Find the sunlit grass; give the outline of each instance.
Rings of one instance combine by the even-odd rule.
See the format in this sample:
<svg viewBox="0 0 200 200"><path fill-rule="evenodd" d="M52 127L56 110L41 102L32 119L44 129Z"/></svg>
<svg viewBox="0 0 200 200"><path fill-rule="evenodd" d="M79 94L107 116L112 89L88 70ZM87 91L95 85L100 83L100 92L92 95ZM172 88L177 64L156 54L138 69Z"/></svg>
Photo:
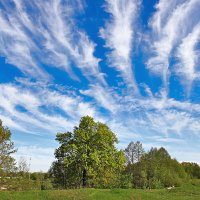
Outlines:
<svg viewBox="0 0 200 200"><path fill-rule="evenodd" d="M65 190L57 190L35 191L13 192L0 192L0 199L3 200L55 200L110 200L165 200L200 200L200 183L195 183L191 184L189 183L180 187L169 190L165 189L156 190L126 189L79 189L71 190L73 189Z"/></svg>

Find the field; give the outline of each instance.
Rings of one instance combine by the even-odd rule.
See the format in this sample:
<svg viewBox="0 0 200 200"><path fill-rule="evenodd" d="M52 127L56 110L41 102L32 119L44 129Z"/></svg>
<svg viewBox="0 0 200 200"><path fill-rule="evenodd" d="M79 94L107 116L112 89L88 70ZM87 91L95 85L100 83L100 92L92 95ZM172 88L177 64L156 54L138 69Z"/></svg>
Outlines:
<svg viewBox="0 0 200 200"><path fill-rule="evenodd" d="M0 192L0 200L55 200L111 200L166 200L200 200L200 185L195 185L187 184L181 187L169 190L165 189L155 190L151 190L129 189L86 189L64 190L57 190L37 191L15 192Z"/></svg>

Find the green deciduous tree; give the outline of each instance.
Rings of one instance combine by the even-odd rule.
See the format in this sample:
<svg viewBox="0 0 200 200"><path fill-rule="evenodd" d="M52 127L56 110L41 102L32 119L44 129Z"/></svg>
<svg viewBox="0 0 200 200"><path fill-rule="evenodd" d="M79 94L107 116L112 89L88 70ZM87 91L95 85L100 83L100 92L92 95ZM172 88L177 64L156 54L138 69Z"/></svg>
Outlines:
<svg viewBox="0 0 200 200"><path fill-rule="evenodd" d="M56 149L55 154L56 160L51 167L50 172L54 178L55 181L65 187L69 187L72 186L76 187L82 185L83 187L90 186L108 187L116 183L125 163L125 158L123 152L116 149L115 145L118 141L116 136L110 129L107 125L99 122L95 122L94 119L88 116L86 116L81 118L80 122L78 127L74 127L73 132L59 133L57 134L56 139L60 144L60 147Z"/></svg>
<svg viewBox="0 0 200 200"><path fill-rule="evenodd" d="M3 176L3 174L7 173L13 170L15 166L15 161L13 157L11 155L17 151L14 148L14 144L11 140L11 133L9 129L3 126L1 119L0 121L0 176Z"/></svg>

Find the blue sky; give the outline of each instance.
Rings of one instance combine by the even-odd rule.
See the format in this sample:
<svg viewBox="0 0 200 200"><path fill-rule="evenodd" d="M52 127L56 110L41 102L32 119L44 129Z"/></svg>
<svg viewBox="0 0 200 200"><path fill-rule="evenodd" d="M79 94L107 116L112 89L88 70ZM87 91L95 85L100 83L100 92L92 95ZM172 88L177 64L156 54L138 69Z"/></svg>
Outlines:
<svg viewBox="0 0 200 200"><path fill-rule="evenodd" d="M31 156L31 171L47 170L54 159L54 150L58 145L55 141L55 136L57 132L71 131L82 116L89 115L109 125L119 138L118 148L123 148L131 141L141 141L147 151L152 146L157 147L164 146L172 156L181 161L191 161L200 163L200 61L200 0L194 0L100 0L96 1L88 0L1 0L0 5L0 119L12 130L12 137L18 150L15 156L18 160L21 155L28 160Z"/></svg>

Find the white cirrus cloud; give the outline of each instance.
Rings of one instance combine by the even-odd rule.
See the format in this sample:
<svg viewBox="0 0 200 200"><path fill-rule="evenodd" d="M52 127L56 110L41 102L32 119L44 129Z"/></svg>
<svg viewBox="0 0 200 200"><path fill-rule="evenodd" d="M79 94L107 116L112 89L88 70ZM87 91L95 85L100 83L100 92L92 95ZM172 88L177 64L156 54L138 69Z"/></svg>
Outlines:
<svg viewBox="0 0 200 200"><path fill-rule="evenodd" d="M111 15L111 19L106 22L105 27L100 29L100 35L105 41L105 46L111 50L107 55L110 66L115 67L119 71L126 82L133 87L136 93L138 92L137 84L135 82L133 69L131 58L132 50L134 41L134 37L136 21L138 15L139 5L140 5L139 1L133 0L106 0L105 10Z"/></svg>
<svg viewBox="0 0 200 200"><path fill-rule="evenodd" d="M80 1L79 0L69 3L71 2L57 0L45 1L26 1L22 0L18 1L14 0L11 5L4 1L1 2L3 8L0 14L0 54L5 57L7 62L15 66L27 75L37 78L49 80L51 77L46 71L45 67L53 67L61 69L67 72L71 78L78 80L80 79L74 72L72 67L73 65L79 69L88 79L94 78L105 84L104 76L99 69L99 63L100 59L94 56L95 48L95 43L90 40L87 33L77 27L73 16L76 8L76 12L83 8L83 6L79 5ZM33 10L33 12L29 12L29 8Z"/></svg>
<svg viewBox="0 0 200 200"><path fill-rule="evenodd" d="M89 96L95 99L96 103L97 103L96 105L109 111L112 113L116 113L120 108L119 102L119 97L112 89L103 87L100 85L91 85L89 89L87 90L81 90L80 92L84 95Z"/></svg>
<svg viewBox="0 0 200 200"><path fill-rule="evenodd" d="M180 63L179 63L176 71L178 75L179 75L185 79L187 79L187 83L186 83L188 87L187 89L190 91L191 89L192 83L195 79L199 79L200 77L200 72L197 71L198 61L200 57L200 53L197 49L198 42L200 41L200 23L199 22L194 28L191 33L190 33L184 38L183 38L182 42L178 48L177 53L177 58L180 59Z"/></svg>
<svg viewBox="0 0 200 200"><path fill-rule="evenodd" d="M55 133L59 131L66 130L72 130L73 127L82 116L86 115L95 116L96 114L95 108L89 103L83 101L83 99L73 94L64 94L58 91L54 91L48 88L48 86L44 87L44 85L38 85L30 87L24 85L4 84L0 84L0 118L5 119L6 125L13 129L29 133L39 134L43 132L48 133Z"/></svg>
<svg viewBox="0 0 200 200"><path fill-rule="evenodd" d="M194 27L198 22L200 15L198 11L200 7L200 3L198 0L182 1L173 1L167 2L164 0L160 0L156 6L157 10L150 21L150 25L153 31L151 41L151 46L153 49L153 56L149 59L147 63L147 67L153 72L162 76L165 87L167 87L171 64L170 63L170 58L173 57L173 52L177 47L180 43L183 38L187 36L190 32L192 27Z"/></svg>

